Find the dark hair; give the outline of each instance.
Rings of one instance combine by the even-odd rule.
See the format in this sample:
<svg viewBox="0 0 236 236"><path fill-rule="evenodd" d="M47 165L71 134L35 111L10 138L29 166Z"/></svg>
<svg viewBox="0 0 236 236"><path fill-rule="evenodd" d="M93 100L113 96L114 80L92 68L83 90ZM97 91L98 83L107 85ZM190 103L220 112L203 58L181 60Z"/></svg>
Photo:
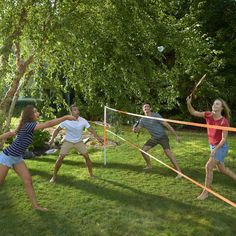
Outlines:
<svg viewBox="0 0 236 236"><path fill-rule="evenodd" d="M144 102L143 104L142 102L142 107L145 105L149 105L151 108L151 104L148 102Z"/></svg>
<svg viewBox="0 0 236 236"><path fill-rule="evenodd" d="M34 121L34 108L36 108L32 105L28 105L25 107L24 108L21 113L21 116L19 124L16 130L16 133L18 133L20 129L24 126L25 123Z"/></svg>

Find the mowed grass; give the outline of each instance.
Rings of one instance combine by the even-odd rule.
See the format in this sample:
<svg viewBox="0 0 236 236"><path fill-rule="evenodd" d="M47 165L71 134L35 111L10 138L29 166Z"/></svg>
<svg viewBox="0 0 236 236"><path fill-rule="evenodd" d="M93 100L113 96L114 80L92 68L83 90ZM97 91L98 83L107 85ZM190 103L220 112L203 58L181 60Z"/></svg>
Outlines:
<svg viewBox="0 0 236 236"><path fill-rule="evenodd" d="M73 152L65 158L62 168L59 172L56 184L50 184L49 182L57 155L51 155L38 157L32 160L25 160L32 175L37 197L41 205L49 207L49 212L37 212L32 210L23 188L21 181L12 170L8 173L4 186L0 188L0 235L28 235L42 235L46 236L55 235L147 235L197 235L201 236L224 235L236 235L236 209L213 196L204 201L195 200L202 189L184 179L176 180L175 173L154 160L152 162L154 167L151 173L143 172L144 162L139 151L109 134L108 138L119 142L119 146L107 148L107 165L103 166L103 154L102 149L90 149L90 156L93 162L94 174L99 178L89 179L82 157ZM182 142L178 143L169 135L171 146L183 171L186 175L203 184L205 175L204 166L210 154L205 133L181 132ZM236 186L235 181L217 172L214 172L213 190L236 202ZM231 150L226 160L226 165L236 172L236 141L235 137L230 137ZM119 135L141 147L149 136L144 132L138 138L128 130ZM169 160L164 155L162 149L158 146L151 150L151 154L165 163L170 164Z"/></svg>

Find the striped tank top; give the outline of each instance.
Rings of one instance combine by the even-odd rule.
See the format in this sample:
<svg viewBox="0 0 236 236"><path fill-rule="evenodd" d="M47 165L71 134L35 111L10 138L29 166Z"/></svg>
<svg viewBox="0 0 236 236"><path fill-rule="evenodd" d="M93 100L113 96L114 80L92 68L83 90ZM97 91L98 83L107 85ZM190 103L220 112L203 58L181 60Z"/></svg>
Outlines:
<svg viewBox="0 0 236 236"><path fill-rule="evenodd" d="M17 157L18 156L22 156L28 147L32 142L33 136L33 132L37 124L36 122L28 122L23 125L23 126L19 131L15 139L10 146L3 150L3 153L9 156L13 156Z"/></svg>

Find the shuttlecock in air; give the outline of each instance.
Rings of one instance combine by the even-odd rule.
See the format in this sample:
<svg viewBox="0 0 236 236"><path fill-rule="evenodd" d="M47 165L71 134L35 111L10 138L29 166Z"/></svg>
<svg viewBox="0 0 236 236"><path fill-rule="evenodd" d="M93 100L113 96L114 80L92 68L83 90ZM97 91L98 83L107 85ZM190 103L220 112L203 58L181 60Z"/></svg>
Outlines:
<svg viewBox="0 0 236 236"><path fill-rule="evenodd" d="M163 47L165 46L158 46L157 48L159 52L163 52L165 48Z"/></svg>

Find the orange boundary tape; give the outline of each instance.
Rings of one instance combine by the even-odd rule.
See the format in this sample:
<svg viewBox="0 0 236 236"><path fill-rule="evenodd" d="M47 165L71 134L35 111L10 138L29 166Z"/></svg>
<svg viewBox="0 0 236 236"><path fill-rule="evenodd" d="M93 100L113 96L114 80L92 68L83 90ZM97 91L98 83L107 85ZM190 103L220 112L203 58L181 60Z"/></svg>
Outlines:
<svg viewBox="0 0 236 236"><path fill-rule="evenodd" d="M139 151L144 153L150 157L163 165L168 168L180 175L194 184L203 189L206 190L213 195L221 200L235 208L236 208L236 203L226 198L214 191L204 186L198 182L189 177L170 166L158 159L146 152L141 149L136 145L129 141L114 133L108 129L105 130L117 137L126 142L131 146L139 150ZM208 125L204 125L202 126L201 124L190 122L185 122L179 121L177 122L182 122L178 124L188 124L186 125L198 124L193 126L211 128L215 128L217 127L222 128L224 127L218 126ZM106 107L108 109L122 113L136 116L148 118L150 117L139 115L132 113L120 111L112 108ZM161 118L157 118L157 120L163 120L165 121L177 123L175 120L170 120ZM97 125L104 126L102 123L103 122L92 122ZM236 132L236 128L234 128L235 130Z"/></svg>
<svg viewBox="0 0 236 236"><path fill-rule="evenodd" d="M150 119L161 120L159 121L164 121L172 123L187 125L191 126L207 128L212 128L222 130L231 131L236 132L236 128L232 127L219 126L213 125L204 124L191 122L182 121L169 119L160 118L156 117L152 117L141 115L136 114L115 109L108 107L107 108L107 109L118 112L123 114L130 115L138 117L142 117Z"/></svg>
<svg viewBox="0 0 236 236"><path fill-rule="evenodd" d="M166 167L170 169L183 177L196 185L202 188L203 189L207 190L207 191L223 201L227 203L235 208L236 208L236 203L226 198L212 190L206 187L189 177L178 171L172 167L166 164L148 153L139 148L138 146L134 144L129 141L126 140L118 135L107 129L107 133L108 132L116 136L122 140L126 142L133 147L139 150L139 151L144 153L153 159L157 161Z"/></svg>

